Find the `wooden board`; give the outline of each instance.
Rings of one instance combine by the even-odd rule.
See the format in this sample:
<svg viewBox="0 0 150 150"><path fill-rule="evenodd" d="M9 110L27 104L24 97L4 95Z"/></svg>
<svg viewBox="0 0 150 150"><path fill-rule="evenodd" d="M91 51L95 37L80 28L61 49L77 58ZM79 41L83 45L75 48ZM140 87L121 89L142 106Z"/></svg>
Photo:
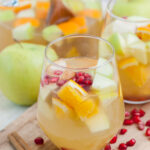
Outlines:
<svg viewBox="0 0 150 150"><path fill-rule="evenodd" d="M10 133L16 131L30 146L32 150L57 150L57 149L47 138L39 127L36 118L36 104L31 107L19 118L8 126L3 130L0 133L0 150L14 150L12 146L9 142L7 136ZM126 127L124 127L128 129L128 131L125 136L120 135L118 136L118 140L116 144L113 145L113 150L117 150L118 144L122 142L125 142L132 138L135 138L137 142L135 146L131 148L128 149L131 150L150 150L150 139L144 136L145 131L139 131L136 127L136 125L131 125L133 126ZM149 104L141 105L136 105L138 106L132 105L126 105L126 110L130 110L136 107L138 107L143 109L146 111L146 115L141 119L144 121L150 119L150 102ZM38 146L34 144L34 139L39 136L44 137L45 143L43 146Z"/></svg>

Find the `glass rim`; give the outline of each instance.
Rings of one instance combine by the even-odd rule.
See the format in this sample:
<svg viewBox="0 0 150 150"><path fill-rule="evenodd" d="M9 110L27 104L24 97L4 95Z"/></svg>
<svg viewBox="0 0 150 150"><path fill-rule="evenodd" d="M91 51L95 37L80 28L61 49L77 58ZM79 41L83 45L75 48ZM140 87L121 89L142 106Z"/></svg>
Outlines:
<svg viewBox="0 0 150 150"><path fill-rule="evenodd" d="M80 71L83 70L93 70L98 68L102 68L101 67L106 65L110 63L115 56L115 50L113 46L106 40L100 37L92 35L86 34L71 34L69 35L60 37L55 40L54 40L47 45L45 49L45 57L48 62L53 65L62 69L73 70L77 71L80 70ZM54 44L65 39L70 38L76 38L79 37L95 39L101 41L103 41L109 45L112 50L112 53L108 60L104 63L103 64L90 67L80 68L75 68L65 67L57 64L53 61L48 58L47 53L47 52L49 48L50 47Z"/></svg>
<svg viewBox="0 0 150 150"><path fill-rule="evenodd" d="M108 13L111 17L121 21L123 22L134 23L150 23L150 19L149 18L145 18L144 20L144 16L142 21L142 19L140 20L134 21L136 20L130 20L127 18L120 17L117 15L116 15L113 13L111 7L110 9L111 5L110 7L111 3L116 2L116 0L115 1L111 0L110 0L107 5L106 9L106 13ZM139 16L137 17L141 17L143 16Z"/></svg>

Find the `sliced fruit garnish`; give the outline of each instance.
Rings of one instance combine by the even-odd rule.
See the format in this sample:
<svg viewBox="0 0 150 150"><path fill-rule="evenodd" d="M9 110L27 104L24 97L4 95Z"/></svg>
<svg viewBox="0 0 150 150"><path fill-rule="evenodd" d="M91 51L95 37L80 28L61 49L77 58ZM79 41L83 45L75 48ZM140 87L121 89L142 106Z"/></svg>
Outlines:
<svg viewBox="0 0 150 150"><path fill-rule="evenodd" d="M48 11L50 7L50 2L48 1L37 1L36 4L36 17L40 19L45 19L47 17Z"/></svg>
<svg viewBox="0 0 150 150"><path fill-rule="evenodd" d="M99 58L97 65L97 66L101 66L100 67L96 69L96 73L98 73L107 77L112 78L113 76L113 66L106 60L108 59L103 58Z"/></svg>
<svg viewBox="0 0 150 150"><path fill-rule="evenodd" d="M74 108L78 105L84 101L83 96L87 96L88 93L78 84L72 80L68 81L65 85L64 84L58 92L58 95L61 100L65 103L72 108Z"/></svg>
<svg viewBox="0 0 150 150"><path fill-rule="evenodd" d="M19 18L15 20L14 23L15 28L16 27L27 23L31 23L31 25L35 27L39 27L40 25L40 21L38 19L34 18Z"/></svg>
<svg viewBox="0 0 150 150"><path fill-rule="evenodd" d="M149 25L142 27L138 27L136 33L139 38L144 41L149 41L150 39L150 25Z"/></svg>
<svg viewBox="0 0 150 150"><path fill-rule="evenodd" d="M82 11L81 12L80 10L79 15L92 18L97 19L101 18L101 14L102 15L100 11L96 10L88 9Z"/></svg>
<svg viewBox="0 0 150 150"><path fill-rule="evenodd" d="M30 23L26 23L26 24L21 25L17 27L12 30L13 38L20 41L21 40L29 40L33 39L34 35L34 28Z"/></svg>
<svg viewBox="0 0 150 150"><path fill-rule="evenodd" d="M70 114L72 112L71 108L68 107L65 103L60 100L61 99L55 98L53 96L52 101L52 105L53 105L56 112L56 114L60 115L65 114Z"/></svg>
<svg viewBox="0 0 150 150"><path fill-rule="evenodd" d="M11 21L15 18L15 15L13 11L11 10L1 10L0 13L0 22L4 22Z"/></svg>
<svg viewBox="0 0 150 150"><path fill-rule="evenodd" d="M69 22L64 22L58 25L58 26L62 31L64 35L75 34L75 33L79 33L80 30L80 26L74 22L72 21L67 21Z"/></svg>
<svg viewBox="0 0 150 150"><path fill-rule="evenodd" d="M128 49L129 49L133 57L134 56L137 60L138 61L143 64L147 64L148 62L147 54L147 50L146 43L140 40L140 41L137 42L130 45L128 45Z"/></svg>
<svg viewBox="0 0 150 150"><path fill-rule="evenodd" d="M97 73L96 74L94 78L92 86L94 90L97 90L101 92L105 92L116 91L117 87L117 83L113 80L109 78L104 76Z"/></svg>
<svg viewBox="0 0 150 150"><path fill-rule="evenodd" d="M86 124L90 131L94 133L95 132L103 131L104 130L109 129L110 126L109 121L109 120L103 109L104 108L100 108L97 114L91 117L86 119L85 121L84 119L84 123Z"/></svg>
<svg viewBox="0 0 150 150"><path fill-rule="evenodd" d="M132 57L128 58L126 58L119 61L118 64L119 68L124 69L125 69L132 66L137 66L138 64L138 60L137 62L136 58Z"/></svg>
<svg viewBox="0 0 150 150"><path fill-rule="evenodd" d="M67 53L66 56L67 58L80 56L79 52L77 51L76 47L72 47Z"/></svg>
<svg viewBox="0 0 150 150"><path fill-rule="evenodd" d="M58 38L62 35L62 31L60 29L57 25L51 25L43 29L42 34L43 38L48 41L49 41L49 42Z"/></svg>
<svg viewBox="0 0 150 150"><path fill-rule="evenodd" d="M125 53L125 49L126 43L124 37L119 33L115 33L111 35L108 40L114 47L115 48L115 52L119 55L124 55Z"/></svg>
<svg viewBox="0 0 150 150"><path fill-rule="evenodd" d="M139 87L143 86L147 80L148 78L147 69L146 71L146 66L142 65L137 65L139 66L132 66L125 69L125 71L130 79Z"/></svg>

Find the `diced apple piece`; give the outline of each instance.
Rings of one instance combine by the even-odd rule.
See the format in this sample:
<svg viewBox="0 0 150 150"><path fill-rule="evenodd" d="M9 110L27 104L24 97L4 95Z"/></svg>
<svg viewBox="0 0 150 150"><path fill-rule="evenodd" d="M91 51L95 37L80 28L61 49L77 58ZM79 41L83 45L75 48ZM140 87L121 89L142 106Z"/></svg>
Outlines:
<svg viewBox="0 0 150 150"><path fill-rule="evenodd" d="M96 90L99 90L101 92L106 92L115 91L117 89L117 85L115 81L101 75L97 73L96 74L93 81L92 88Z"/></svg>
<svg viewBox="0 0 150 150"><path fill-rule="evenodd" d="M52 25L50 26L49 26L43 29L42 34L44 39L50 42L50 41L54 40L58 38L62 35L62 32L60 28L56 25Z"/></svg>
<svg viewBox="0 0 150 150"><path fill-rule="evenodd" d="M125 40L122 35L118 33L113 33L115 34L112 34L108 40L114 47L115 49L116 54L120 55L124 55L125 54L125 50L126 44Z"/></svg>
<svg viewBox="0 0 150 150"><path fill-rule="evenodd" d="M139 62L143 64L147 64L148 63L147 52L146 44L144 42L140 41L137 42L133 44L129 45L128 46L128 47L130 50L132 54L132 56L134 56Z"/></svg>
<svg viewBox="0 0 150 150"><path fill-rule="evenodd" d="M100 108L99 111L99 113L91 117L86 119L84 122L86 124L90 131L94 133L97 132L109 129L110 126L108 117L107 116L102 108Z"/></svg>
<svg viewBox="0 0 150 150"><path fill-rule="evenodd" d="M17 15L16 17L19 18L23 18L30 17L28 18L32 17L30 18L35 18L35 13L33 9L28 9L26 10L20 11Z"/></svg>
<svg viewBox="0 0 150 150"><path fill-rule="evenodd" d="M1 10L0 13L0 22L5 22L12 21L15 17L15 15L13 11L11 10Z"/></svg>
<svg viewBox="0 0 150 150"><path fill-rule="evenodd" d="M20 41L21 40L29 40L33 39L34 35L34 30L33 26L29 23L25 24L24 24L15 28L12 30L13 38Z"/></svg>
<svg viewBox="0 0 150 150"><path fill-rule="evenodd" d="M100 67L96 69L96 73L98 73L107 77L112 78L113 76L113 67L112 66L109 62L108 63L106 59L102 58L101 57L98 61L97 66L101 66Z"/></svg>

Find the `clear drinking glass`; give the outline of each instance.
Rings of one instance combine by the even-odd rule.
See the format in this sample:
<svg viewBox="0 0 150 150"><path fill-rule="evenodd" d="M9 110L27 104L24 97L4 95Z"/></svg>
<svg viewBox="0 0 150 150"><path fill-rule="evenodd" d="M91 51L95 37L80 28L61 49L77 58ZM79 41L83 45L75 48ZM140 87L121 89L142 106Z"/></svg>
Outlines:
<svg viewBox="0 0 150 150"><path fill-rule="evenodd" d="M150 21L150 17L148 13L144 14L146 12L150 11L148 7L143 7L147 4L149 6L147 1L141 3L136 0L134 2L128 1L122 1L121 5L121 1L117 0L115 4L112 0L107 7L107 13L105 23L105 28L102 34L102 37L107 40L114 46L116 54L117 61L121 82L123 92L123 96L125 100L125 102L133 104L140 104L150 102ZM133 6L133 10L132 7L130 7Z"/></svg>
<svg viewBox="0 0 150 150"><path fill-rule="evenodd" d="M112 46L107 41L95 36L83 35L70 35L68 36L62 37L50 43L47 47L45 52L45 56L41 80L40 92L39 94L38 103L37 118L40 126L51 141L59 148L70 150L101 150L118 131L121 127L124 119L124 105L120 85L116 64L114 51ZM106 54L105 56L99 55L102 50ZM101 47L104 43L107 45L104 50Z"/></svg>

